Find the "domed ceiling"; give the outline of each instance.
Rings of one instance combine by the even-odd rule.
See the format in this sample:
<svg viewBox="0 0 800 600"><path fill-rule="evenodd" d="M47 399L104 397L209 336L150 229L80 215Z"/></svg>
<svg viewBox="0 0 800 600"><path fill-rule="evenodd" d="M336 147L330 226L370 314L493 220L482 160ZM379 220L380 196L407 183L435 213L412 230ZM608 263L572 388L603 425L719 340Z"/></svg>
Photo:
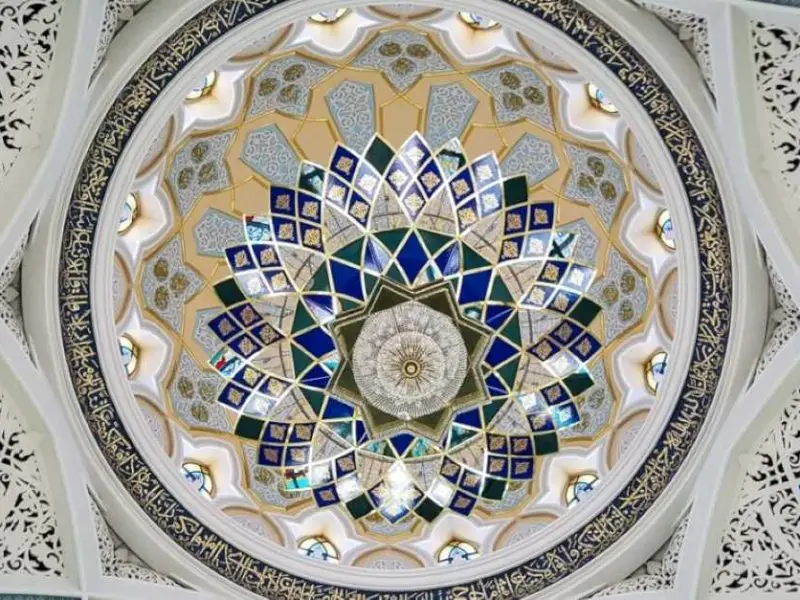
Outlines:
<svg viewBox="0 0 800 600"><path fill-rule="evenodd" d="M112 300L117 339L130 391L114 402L136 407L136 444L158 448L160 472L173 471L184 498L268 556L279 551L378 571L431 568L461 560L487 561L492 554L530 556L578 528L617 494L663 433L677 400L660 394L675 336L695 334L677 325L680 239L675 234L655 165L630 123L598 85L544 45L482 16L404 4L325 12L272 31L216 62L179 104L162 111L155 135L135 153L135 172L104 222L118 230L108 287L94 292Z"/></svg>

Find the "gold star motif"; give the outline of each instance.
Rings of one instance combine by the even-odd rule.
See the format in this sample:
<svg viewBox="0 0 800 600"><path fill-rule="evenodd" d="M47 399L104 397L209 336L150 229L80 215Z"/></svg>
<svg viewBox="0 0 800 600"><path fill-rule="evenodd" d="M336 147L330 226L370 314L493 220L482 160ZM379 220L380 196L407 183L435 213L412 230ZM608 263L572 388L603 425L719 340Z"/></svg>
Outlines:
<svg viewBox="0 0 800 600"><path fill-rule="evenodd" d="M470 192L470 187L466 180L460 179L453 183L453 190L456 195L459 199Z"/></svg>
<svg viewBox="0 0 800 600"><path fill-rule="evenodd" d="M515 439L512 444L514 453L518 453L526 451L528 447L528 440L522 439Z"/></svg>
<svg viewBox="0 0 800 600"><path fill-rule="evenodd" d="M247 265L249 261L248 260L247 254L243 249L235 254L234 259L235 267L239 268L243 267Z"/></svg>
<svg viewBox="0 0 800 600"><path fill-rule="evenodd" d="M403 186L408 180L408 176L404 172L399 170L396 170L390 175L389 180L393 183L395 187L399 188Z"/></svg>
<svg viewBox="0 0 800 600"><path fill-rule="evenodd" d="M274 250L271 248L261 249L260 258L261 264L266 265L272 264L276 259Z"/></svg>
<svg viewBox="0 0 800 600"><path fill-rule="evenodd" d="M345 157L343 156L338 159L336 168L341 172L345 173L345 174L349 175L353 167L354 161L349 157Z"/></svg>
<svg viewBox="0 0 800 600"><path fill-rule="evenodd" d="M512 230L516 230L522 228L522 217L518 214L508 214L506 218L506 225L507 229Z"/></svg>
<svg viewBox="0 0 800 600"><path fill-rule="evenodd" d="M304 204L302 211L302 215L307 218L311 218L316 219L319 213L319 205L313 202L308 202Z"/></svg>
<svg viewBox="0 0 800 600"><path fill-rule="evenodd" d="M464 208L459 211L459 218L463 226L468 226L475 223L477 221L477 217L473 209L469 208Z"/></svg>
<svg viewBox="0 0 800 600"><path fill-rule="evenodd" d="M487 165L481 165L477 170L477 175L479 180L483 182L491 179L493 175L492 169Z"/></svg>
<svg viewBox="0 0 800 600"><path fill-rule="evenodd" d="M321 237L319 229L309 229L304 232L304 245L312 247L317 248L321 247Z"/></svg>
<svg viewBox="0 0 800 600"><path fill-rule="evenodd" d="M555 265L547 264L544 270L543 277L546 281L550 282L554 282L558 280L560 272L558 268Z"/></svg>
<svg viewBox="0 0 800 600"><path fill-rule="evenodd" d="M294 229L293 225L288 223L283 223L285 224L280 225L279 229L278 236L280 240L291 240L294 236Z"/></svg>
<svg viewBox="0 0 800 600"><path fill-rule="evenodd" d="M246 305L240 313L240 317L246 326L248 326L257 319L256 313L250 305Z"/></svg>
<svg viewBox="0 0 800 600"><path fill-rule="evenodd" d="M505 241L503 244L503 258L517 258L519 255L519 250L518 246L515 242L509 241Z"/></svg>
<svg viewBox="0 0 800 600"><path fill-rule="evenodd" d="M592 350L592 345L587 338L578 344L577 349L579 353L583 356L589 355L587 354Z"/></svg>
<svg viewBox="0 0 800 600"><path fill-rule="evenodd" d="M553 349L552 345L547 341L545 340L537 346L535 352L537 356L540 360L545 360L552 353Z"/></svg>
<svg viewBox="0 0 800 600"><path fill-rule="evenodd" d="M219 329L223 336L226 336L234 329L232 324L227 319L223 319L219 325Z"/></svg>
<svg viewBox="0 0 800 600"><path fill-rule="evenodd" d="M281 441L285 438L286 430L286 425L270 424L270 436L274 439L281 440Z"/></svg>
<svg viewBox="0 0 800 600"><path fill-rule="evenodd" d="M567 296L559 292L554 301L553 300L553 305L557 310L564 311L568 308L569 304L569 300Z"/></svg>
<svg viewBox="0 0 800 600"><path fill-rule="evenodd" d="M244 337L240 344L240 350L243 355L248 356L256 349L254 345L248 337Z"/></svg>
<svg viewBox="0 0 800 600"><path fill-rule="evenodd" d="M422 176L421 180L427 191L432 190L440 182L440 178L433 172L429 171Z"/></svg>
<svg viewBox="0 0 800 600"><path fill-rule="evenodd" d="M374 176L370 175L365 175L361 177L359 183L360 187L371 194L377 184L377 180Z"/></svg>
<svg viewBox="0 0 800 600"><path fill-rule="evenodd" d="M269 394L275 397L280 396L283 392L285 388L283 383L276 379L271 379L268 384L267 387Z"/></svg>
<svg viewBox="0 0 800 600"><path fill-rule="evenodd" d="M414 213L416 213L425 205L423 200L418 194L414 193L406 198L405 203L412 211Z"/></svg>
<svg viewBox="0 0 800 600"><path fill-rule="evenodd" d="M369 206L365 203L360 201L354 203L350 209L350 213L358 220L362 221L366 218L368 211Z"/></svg>
<svg viewBox="0 0 800 600"><path fill-rule="evenodd" d="M329 188L328 194L328 199L337 204L343 204L346 193L346 189L343 187L338 185L334 185Z"/></svg>
<svg viewBox="0 0 800 600"><path fill-rule="evenodd" d="M543 209L534 209L534 222L541 225L549 223L549 216L547 211Z"/></svg>

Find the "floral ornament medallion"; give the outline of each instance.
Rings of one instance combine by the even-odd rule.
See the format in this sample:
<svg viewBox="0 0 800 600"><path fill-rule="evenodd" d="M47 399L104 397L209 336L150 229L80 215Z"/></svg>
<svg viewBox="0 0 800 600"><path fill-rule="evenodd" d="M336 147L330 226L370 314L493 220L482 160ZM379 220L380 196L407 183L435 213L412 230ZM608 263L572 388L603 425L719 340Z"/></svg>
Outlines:
<svg viewBox="0 0 800 600"><path fill-rule="evenodd" d="M227 259L232 275L214 287L226 309L208 324L225 346L211 360L212 366L229 381L217 400L239 413L236 435L259 443L259 465L276 471L286 493L312 491L318 507L342 503L353 520L377 514L392 524L404 519L432 521L446 509L468 516L479 501L502 501L512 484L533 479L535 458L559 451L558 432L580 421L575 399L593 385L586 364L602 347L589 328L602 309L584 295L594 279L594 270L571 259L578 234L555 229L555 203L529 201L526 176L505 177L493 152L470 162L457 139L432 149L420 133L415 133L397 150L376 134L363 154L339 144L334 150L328 167L303 162L295 187L271 187L263 215L244 216L243 226L247 243L228 248ZM278 331L259 304L278 295L298 296L292 330ZM284 267L282 253L298 251L317 255L319 266L303 287L295 284ZM531 347L523 344L519 319L527 310L554 314L551 330ZM359 232L353 240L331 253L324 225L328 211L335 211ZM260 367L259 358L272 345L282 345L292 357L293 379ZM538 272L522 295L514 296L503 268L530 265ZM489 219L502 228L493 245L479 252L470 245L470 232ZM381 216L386 205L401 207L405 227L386 227ZM302 422L281 419L290 403L299 403L313 418ZM428 216L434 208L437 216L449 211L452 231L432 229ZM522 363L538 365L538 378L520 370Z"/></svg>

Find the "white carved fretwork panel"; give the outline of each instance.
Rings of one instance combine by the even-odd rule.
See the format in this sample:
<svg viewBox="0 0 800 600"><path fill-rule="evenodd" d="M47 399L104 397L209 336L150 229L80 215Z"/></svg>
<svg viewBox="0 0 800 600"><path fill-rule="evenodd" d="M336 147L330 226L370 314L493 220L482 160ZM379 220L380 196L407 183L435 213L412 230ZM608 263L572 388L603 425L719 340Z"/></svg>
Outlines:
<svg viewBox="0 0 800 600"><path fill-rule="evenodd" d="M665 6L646 0L632 0L638 5L648 10L657 16L673 31L694 57L711 92L715 90L713 77L711 53L708 30L707 19L697 14L687 11Z"/></svg>
<svg viewBox="0 0 800 600"><path fill-rule="evenodd" d="M52 60L63 0L1 0L0 9L0 178L10 169L30 134L37 102L39 88Z"/></svg>
<svg viewBox="0 0 800 600"><path fill-rule="evenodd" d="M755 22L751 26L757 92L768 119L768 139L763 140L774 152L770 162L781 181L787 188L790 196L796 200L800 194L800 30L792 28Z"/></svg>
<svg viewBox="0 0 800 600"><path fill-rule="evenodd" d="M800 309L796 304L782 278L776 269L772 261L767 257L767 266L771 285L774 293L775 307L770 316L773 327L760 358L756 371L756 377L761 374L766 367L774 358L779 351L792 337L800 328Z"/></svg>
<svg viewBox="0 0 800 600"><path fill-rule="evenodd" d="M151 569L135 554L131 551L117 535L108 526L94 500L90 498L90 501L100 554L101 564L104 576L126 579L131 579L160 585L173 587L177 585L173 580Z"/></svg>
<svg viewBox="0 0 800 600"><path fill-rule="evenodd" d="M777 422L751 457L735 506L723 534L711 587L712 592L787 592L800 593L800 490L797 485L800 474L800 390L796 390Z"/></svg>
<svg viewBox="0 0 800 600"><path fill-rule="evenodd" d="M62 545L58 533L54 512L33 443L7 398L0 391L0 541L0 574L59 576L64 570Z"/></svg>
<svg viewBox="0 0 800 600"><path fill-rule="evenodd" d="M609 597L631 592L650 591L668 589L673 587L677 570L680 554L689 524L689 515L687 514L681 521L670 539L665 546L628 578L622 581L607 587L592 596L592 598Z"/></svg>
<svg viewBox="0 0 800 600"><path fill-rule="evenodd" d="M105 12L93 66L92 69L94 71L104 58L114 38L125 25L132 19L136 12L151 0L106 0Z"/></svg>

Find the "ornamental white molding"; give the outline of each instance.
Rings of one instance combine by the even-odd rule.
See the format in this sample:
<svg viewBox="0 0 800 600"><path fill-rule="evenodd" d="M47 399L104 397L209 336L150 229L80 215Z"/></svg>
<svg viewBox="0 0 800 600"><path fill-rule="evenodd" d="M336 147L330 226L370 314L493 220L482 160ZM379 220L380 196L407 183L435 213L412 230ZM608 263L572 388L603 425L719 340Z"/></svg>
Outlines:
<svg viewBox="0 0 800 600"><path fill-rule="evenodd" d="M147 4L151 0L107 0L105 7L104 17L97 45L96 55L93 62L92 69L93 74L104 59L107 52L114 38L125 25L133 18L136 13Z"/></svg>
<svg viewBox="0 0 800 600"><path fill-rule="evenodd" d="M800 473L800 389L796 389L792 393L779 417L752 455L748 457L745 476L740 486L737 499L720 541L710 591L714 593L747 593L747 597L758 592L800 592L800 489L797 484Z"/></svg>
<svg viewBox="0 0 800 600"><path fill-rule="evenodd" d="M30 358L30 349L25 335L21 299L21 267L29 236L26 231L18 242L12 254L0 272L0 320L4 323L20 345L26 356Z"/></svg>
<svg viewBox="0 0 800 600"><path fill-rule="evenodd" d="M675 33L678 38L684 45L694 58L700 69L708 87L713 95L715 91L707 19L701 15L687 10L674 7L669 7L645 0L631 0L637 5L651 12L666 24L668 28Z"/></svg>
<svg viewBox="0 0 800 600"><path fill-rule="evenodd" d="M766 262L771 285L774 295L775 306L771 313L770 318L773 324L772 329L756 368L755 377L759 376L780 350L797 332L800 327L800 308L794 300L783 279L777 270L772 260L767 256Z"/></svg>
<svg viewBox="0 0 800 600"><path fill-rule="evenodd" d="M15 411L11 402L4 392L0 392L0 541L0 575L14 575L61 576L64 572L64 553L55 514L47 484L37 453L37 442L26 430L19 415Z"/></svg>
<svg viewBox="0 0 800 600"><path fill-rule="evenodd" d="M39 89L52 60L62 7L62 0L13 0L3 2L0 14L0 141L0 180L9 171L22 149L29 141L39 96Z"/></svg>
<svg viewBox="0 0 800 600"><path fill-rule="evenodd" d="M128 579L170 587L176 587L177 583L168 577L157 572L148 566L136 554L132 552L107 524L94 500L90 496L90 503L100 556L103 576Z"/></svg>
<svg viewBox="0 0 800 600"><path fill-rule="evenodd" d="M669 540L654 556L627 578L620 582L607 587L590 597L593 598L610 597L628 593L672 589L674 585L679 560L689 523L688 513L680 522Z"/></svg>

